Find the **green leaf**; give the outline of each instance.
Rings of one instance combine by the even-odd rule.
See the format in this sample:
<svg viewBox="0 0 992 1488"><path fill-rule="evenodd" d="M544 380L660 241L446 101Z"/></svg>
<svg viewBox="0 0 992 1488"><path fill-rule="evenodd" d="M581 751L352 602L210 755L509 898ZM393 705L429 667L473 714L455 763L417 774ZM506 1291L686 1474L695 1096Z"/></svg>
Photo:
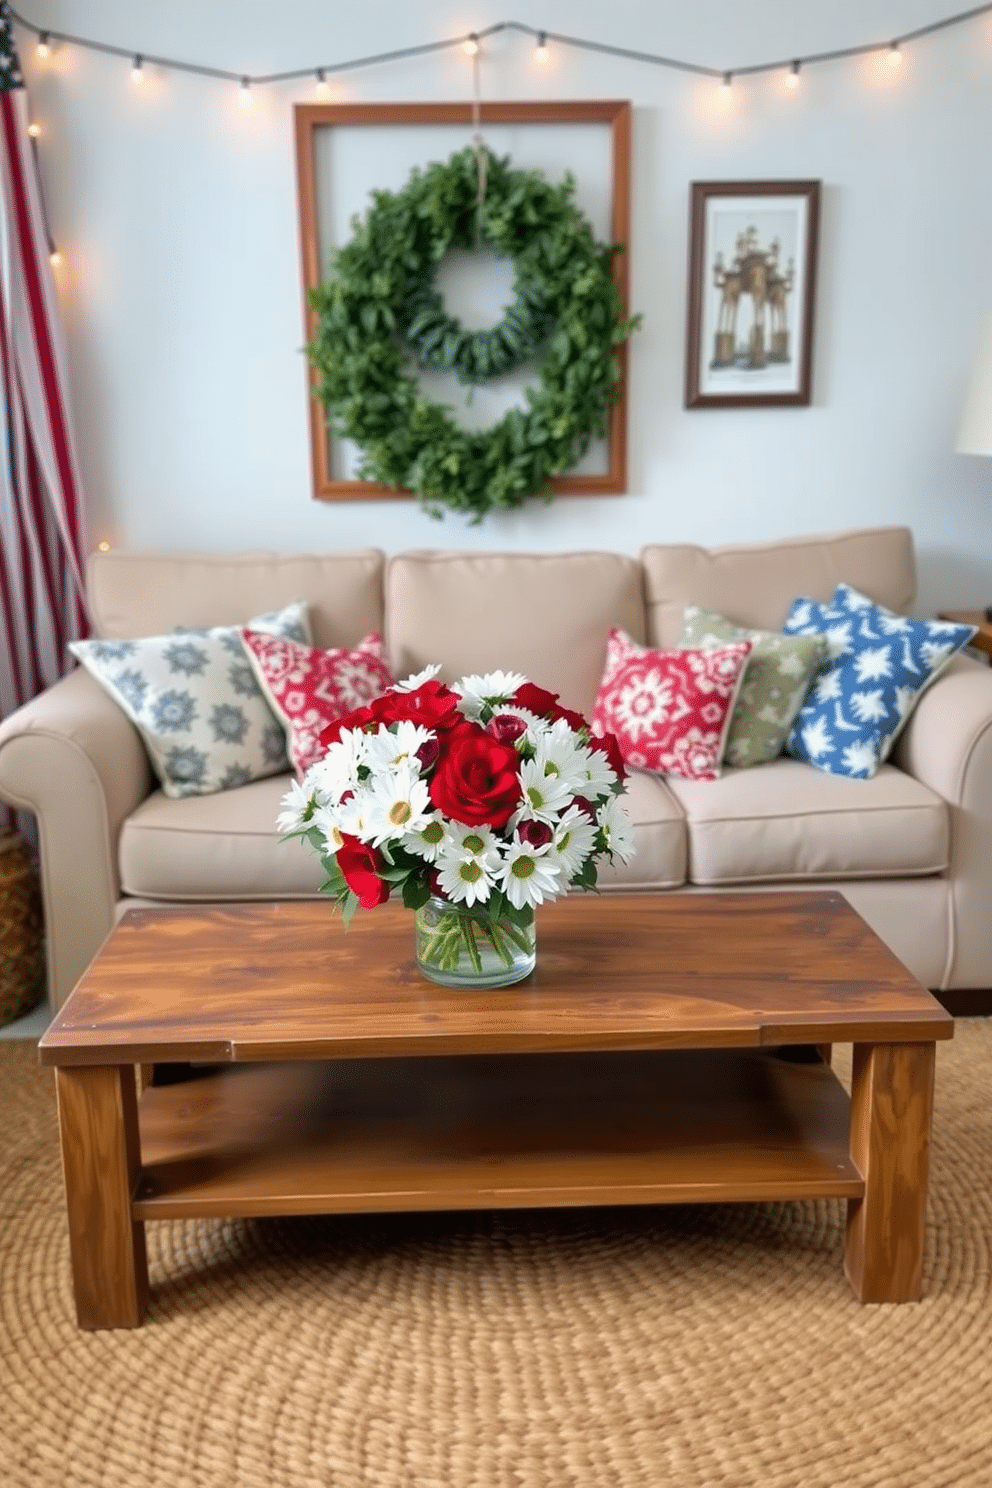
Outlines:
<svg viewBox="0 0 992 1488"><path fill-rule="evenodd" d="M328 279L309 295L318 326L305 351L318 375L316 397L326 405L328 427L358 444L360 477L414 489L429 515L461 510L475 523L490 509L518 506L532 496L549 496L548 475L570 468L594 431L602 430L619 387L620 372L613 350L640 325L640 317L623 315L612 266L618 245L601 244L574 201L574 183L568 178L555 186L536 171L515 170L509 160L487 152L487 191L480 222L484 240L515 261L514 299L496 328L469 333L446 313L434 279L437 266L454 245L471 249L475 243L478 178L474 148L468 146L444 161L413 172L402 192L374 191L366 218L352 220L352 240L331 254ZM396 327L422 367L453 369L462 381L481 382L531 360L539 365L540 388L525 388L526 409L513 409L489 429L466 437L443 407L428 402L406 370ZM412 878L394 879L406 892Z"/></svg>

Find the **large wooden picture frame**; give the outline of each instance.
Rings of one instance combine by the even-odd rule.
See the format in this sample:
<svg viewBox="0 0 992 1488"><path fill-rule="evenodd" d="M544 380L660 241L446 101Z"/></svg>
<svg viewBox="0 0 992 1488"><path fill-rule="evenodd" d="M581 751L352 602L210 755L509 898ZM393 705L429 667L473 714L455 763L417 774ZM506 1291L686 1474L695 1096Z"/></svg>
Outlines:
<svg viewBox="0 0 992 1488"><path fill-rule="evenodd" d="M814 312L820 196L819 180L771 180L761 181L692 183L691 196L685 404L687 408L808 405L811 399Z"/></svg>
<svg viewBox="0 0 992 1488"><path fill-rule="evenodd" d="M305 334L308 342L316 329L316 317L309 303L309 293L320 285L326 265L322 264L319 230L319 185L316 169L315 135L320 129L380 125L474 125L474 107L468 103L401 104L295 104L296 155ZM479 125L601 124L610 130L612 172L609 240L626 246L614 262L623 309L628 304L628 252L630 224L630 104L625 101L589 101L543 102L482 103L479 110ZM324 406L313 395L317 374L309 370L311 457L314 497L321 500L390 499L411 494L365 481L335 475ZM565 475L552 481L555 494L614 494L626 491L626 395L627 343L616 348L622 374L620 396L609 414L606 473Z"/></svg>

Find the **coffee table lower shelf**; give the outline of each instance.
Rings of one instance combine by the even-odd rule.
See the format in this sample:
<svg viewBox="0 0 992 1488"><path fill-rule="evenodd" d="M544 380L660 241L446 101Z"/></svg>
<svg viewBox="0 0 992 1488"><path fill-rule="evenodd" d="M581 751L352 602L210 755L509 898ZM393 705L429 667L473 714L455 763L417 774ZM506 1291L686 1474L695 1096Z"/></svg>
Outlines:
<svg viewBox="0 0 992 1488"><path fill-rule="evenodd" d="M792 1064L770 1052L727 1050L349 1061L232 1067L189 1083L148 1088L139 1102L142 1168L131 1211L137 1220L178 1217L763 1200L863 1196L865 1183L849 1154L849 1101L828 1064Z"/></svg>

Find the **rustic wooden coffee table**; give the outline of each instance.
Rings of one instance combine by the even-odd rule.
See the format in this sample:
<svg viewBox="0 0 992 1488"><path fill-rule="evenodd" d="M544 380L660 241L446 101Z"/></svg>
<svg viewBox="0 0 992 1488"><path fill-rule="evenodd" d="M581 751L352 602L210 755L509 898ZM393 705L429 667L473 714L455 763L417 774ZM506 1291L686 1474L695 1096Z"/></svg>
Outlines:
<svg viewBox="0 0 992 1488"><path fill-rule="evenodd" d="M936 1040L952 1037L951 1019L836 892L715 896L576 896L540 910L537 969L516 987L484 993L445 989L424 980L414 962L412 915L392 904L356 917L346 932L326 901L129 911L112 934L40 1042L40 1058L56 1070L76 1307L82 1328L134 1326L141 1322L149 1288L143 1224L157 1218L836 1197L848 1200L846 1272L861 1301L906 1301L920 1296ZM854 1043L851 1100L825 1060L802 1063L781 1057L780 1045L828 1046ZM157 1062L219 1063L223 1068L190 1082L139 1089L135 1067Z"/></svg>

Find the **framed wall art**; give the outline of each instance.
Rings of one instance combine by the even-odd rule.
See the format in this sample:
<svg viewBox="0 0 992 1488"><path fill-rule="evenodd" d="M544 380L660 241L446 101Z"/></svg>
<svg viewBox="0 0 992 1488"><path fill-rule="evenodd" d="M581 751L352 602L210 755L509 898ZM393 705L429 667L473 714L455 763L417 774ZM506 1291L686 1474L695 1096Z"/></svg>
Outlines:
<svg viewBox="0 0 992 1488"><path fill-rule="evenodd" d="M465 103L297 104L294 109L305 338L312 339L318 321L310 297L324 279L331 251L353 236L355 214L364 216L374 190L401 191L412 170L461 148L481 129L485 143L496 155L512 157L514 165L541 170L550 180L559 181L567 169L577 176L577 201L602 240L627 245L630 227L630 104L625 101L527 102L469 104ZM391 499L412 493L357 477L353 448L328 430L327 410L315 396L316 376L309 370L310 445L314 497L320 500ZM550 482L554 494L618 494L626 491L626 343L614 349L621 371L620 392L607 417L607 437L596 441L578 465ZM487 427L523 400L534 373L526 367L521 372L457 392L467 406L458 410L469 428ZM613 266L621 303L627 306L628 252L619 251ZM429 397L442 404L454 394L447 384L434 386L440 374L419 374ZM494 299L491 320L502 313Z"/></svg>
<svg viewBox="0 0 992 1488"><path fill-rule="evenodd" d="M695 182L691 187L685 407L807 406L811 399L813 338L820 195L819 180L772 180L741 182Z"/></svg>

